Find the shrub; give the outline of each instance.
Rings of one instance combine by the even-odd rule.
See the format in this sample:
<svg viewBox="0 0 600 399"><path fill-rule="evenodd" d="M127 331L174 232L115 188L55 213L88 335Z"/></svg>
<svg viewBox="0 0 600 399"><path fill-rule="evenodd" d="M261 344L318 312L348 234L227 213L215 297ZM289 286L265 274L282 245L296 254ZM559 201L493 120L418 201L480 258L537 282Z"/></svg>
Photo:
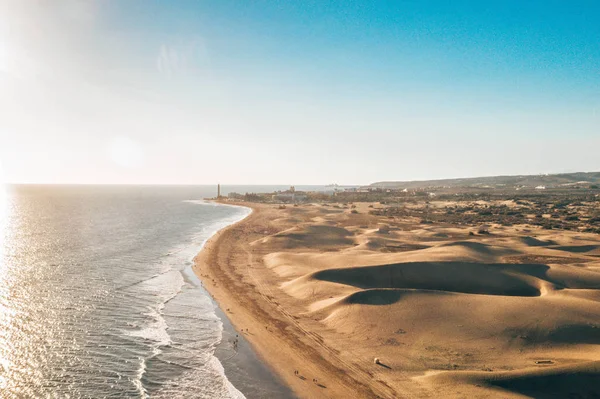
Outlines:
<svg viewBox="0 0 600 399"><path fill-rule="evenodd" d="M481 226L478 230L478 234L482 235L486 235L490 234L489 229L485 226Z"/></svg>
<svg viewBox="0 0 600 399"><path fill-rule="evenodd" d="M570 201L566 200L562 200L554 204L554 208L557 209L563 209L570 204Z"/></svg>
<svg viewBox="0 0 600 399"><path fill-rule="evenodd" d="M378 232L384 234L388 234L390 230L389 227L390 226L381 226L378 230Z"/></svg>

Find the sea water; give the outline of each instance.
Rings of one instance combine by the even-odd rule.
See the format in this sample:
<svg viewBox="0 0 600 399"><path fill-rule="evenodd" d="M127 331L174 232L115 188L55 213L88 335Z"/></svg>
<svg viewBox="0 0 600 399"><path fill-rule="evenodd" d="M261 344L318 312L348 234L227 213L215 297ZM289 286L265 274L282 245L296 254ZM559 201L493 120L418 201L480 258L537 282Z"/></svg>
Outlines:
<svg viewBox="0 0 600 399"><path fill-rule="evenodd" d="M215 195L213 187L167 187L13 186L0 191L0 398L54 397L59 398L143 397L162 398L237 398L243 396L227 379L214 352L222 337L222 322L215 314L215 306L191 270L192 260L206 240L219 229L247 216L249 209L206 203L201 198Z"/></svg>

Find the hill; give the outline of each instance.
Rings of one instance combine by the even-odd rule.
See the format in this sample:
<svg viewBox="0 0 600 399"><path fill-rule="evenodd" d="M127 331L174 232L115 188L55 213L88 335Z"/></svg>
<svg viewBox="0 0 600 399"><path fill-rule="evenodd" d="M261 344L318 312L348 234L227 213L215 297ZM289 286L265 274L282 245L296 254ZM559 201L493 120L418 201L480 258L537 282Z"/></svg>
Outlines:
<svg viewBox="0 0 600 399"><path fill-rule="evenodd" d="M380 188L403 188L412 189L434 187L445 187L449 188L468 187L528 187L532 188L542 186L549 188L556 188L581 185L583 186L596 185L600 185L600 172L577 172L575 173L531 175L503 176L446 179L417 181L388 181L372 183L369 187Z"/></svg>

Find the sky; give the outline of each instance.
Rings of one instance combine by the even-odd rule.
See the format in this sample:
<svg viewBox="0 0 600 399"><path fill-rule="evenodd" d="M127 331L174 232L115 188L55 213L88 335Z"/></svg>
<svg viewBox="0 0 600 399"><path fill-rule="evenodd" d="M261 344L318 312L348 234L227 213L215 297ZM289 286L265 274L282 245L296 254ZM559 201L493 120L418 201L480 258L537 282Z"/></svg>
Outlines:
<svg viewBox="0 0 600 399"><path fill-rule="evenodd" d="M434 1L295 1L205 0L188 1L0 0L0 180L16 183L155 184L363 184L386 180L414 180L475 176L600 171L600 1Z"/></svg>

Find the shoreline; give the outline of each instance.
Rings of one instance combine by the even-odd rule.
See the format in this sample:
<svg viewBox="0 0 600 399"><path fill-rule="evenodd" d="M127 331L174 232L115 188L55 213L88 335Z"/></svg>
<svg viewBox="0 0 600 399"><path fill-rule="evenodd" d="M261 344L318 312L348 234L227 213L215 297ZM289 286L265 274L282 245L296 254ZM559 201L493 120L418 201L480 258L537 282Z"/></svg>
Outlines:
<svg viewBox="0 0 600 399"><path fill-rule="evenodd" d="M263 237L271 232L262 229L268 229L269 215L265 215L268 205L249 203L235 203L230 205L250 208L252 212L243 219L220 230L209 239L194 260L193 270L233 327L247 340L259 359L298 397L362 397L366 398L391 397L389 387L380 382L369 384L370 375L362 369L350 366L345 362L315 334L304 328L259 289L260 285L252 270L255 266L250 247L256 236Z"/></svg>
<svg viewBox="0 0 600 399"><path fill-rule="evenodd" d="M244 336L237 331L227 316L219 306L217 302L211 297L215 306L215 313L223 323L223 330L221 342L217 346L213 355L217 358L223 367L226 377L232 385L248 399L256 398L273 399L292 399L296 397L264 360L260 359ZM238 339L237 349L234 349L233 340Z"/></svg>
<svg viewBox="0 0 600 399"><path fill-rule="evenodd" d="M195 259L198 254L192 259L192 264L182 272L186 279L197 280L192 282L209 297L214 306L215 314L222 323L222 334L221 341L216 347L213 355L219 362L223 368L225 377L232 386L247 398L253 398L258 397L268 399L280 399L295 398L295 396L263 359L260 359L244 336L236 330L231 321L220 305L206 287L201 276L195 272ZM203 251L214 236L249 217L253 211L251 207L211 202L219 206L226 206L249 209L249 212L240 219L232 223L217 229L203 242L199 254ZM238 341L234 348L234 340Z"/></svg>
<svg viewBox="0 0 600 399"><path fill-rule="evenodd" d="M280 380L275 374L254 352L245 338L236 331L229 319L212 296L205 288L201 280L195 273L192 264L182 271L186 280L193 284L207 296L209 297L214 307L214 312L222 324L222 335L220 343L216 346L213 355L220 363L228 383L232 387L243 394L247 398L253 398L258 397L267 399L290 398L294 397L291 392ZM233 342L236 338L238 342L236 346Z"/></svg>

